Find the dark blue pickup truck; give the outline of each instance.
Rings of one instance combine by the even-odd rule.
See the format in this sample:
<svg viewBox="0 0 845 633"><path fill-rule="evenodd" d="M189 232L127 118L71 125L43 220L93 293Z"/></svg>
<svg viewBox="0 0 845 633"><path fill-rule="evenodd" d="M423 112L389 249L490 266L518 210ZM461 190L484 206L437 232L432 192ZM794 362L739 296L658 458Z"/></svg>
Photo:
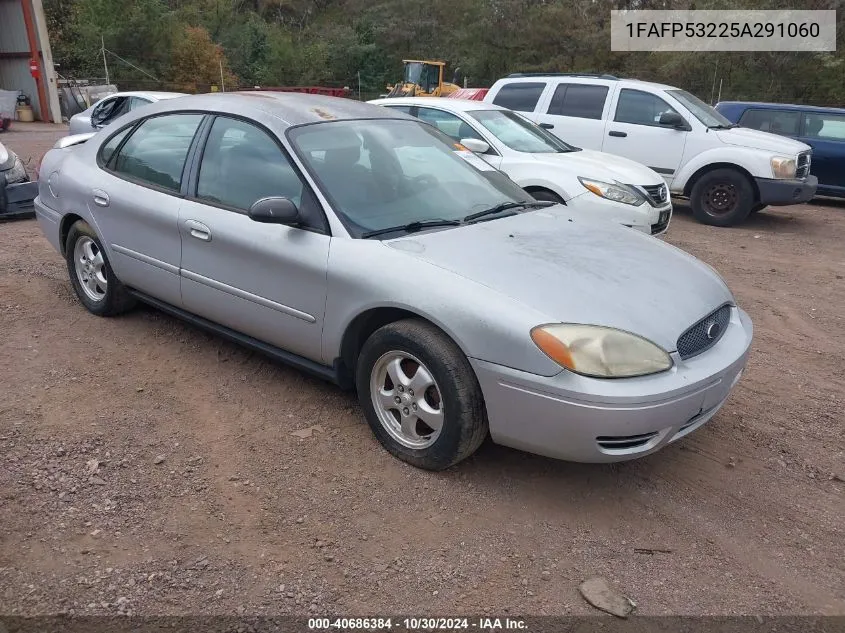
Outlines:
<svg viewBox="0 0 845 633"><path fill-rule="evenodd" d="M746 102L720 102L715 107L724 116L740 126L791 137L812 146L811 173L818 178L817 195L845 197L845 109L798 105Z"/></svg>

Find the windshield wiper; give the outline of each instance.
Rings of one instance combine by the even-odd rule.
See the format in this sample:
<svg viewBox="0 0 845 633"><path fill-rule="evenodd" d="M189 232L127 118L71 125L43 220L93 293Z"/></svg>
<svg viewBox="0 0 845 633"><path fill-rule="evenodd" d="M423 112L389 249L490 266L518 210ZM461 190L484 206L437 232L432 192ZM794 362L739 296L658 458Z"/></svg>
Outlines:
<svg viewBox="0 0 845 633"><path fill-rule="evenodd" d="M426 228L446 226L457 226L462 224L460 220L431 219L433 220L416 221L403 225L389 227L367 231L361 234L361 238L365 239L371 237L396 232L403 231L409 233L416 232Z"/></svg>
<svg viewBox="0 0 845 633"><path fill-rule="evenodd" d="M484 217L494 215L507 210L519 208L536 208L552 206L556 203L545 201L524 201L522 202L506 202L475 213L470 214L463 218L463 221L469 223Z"/></svg>

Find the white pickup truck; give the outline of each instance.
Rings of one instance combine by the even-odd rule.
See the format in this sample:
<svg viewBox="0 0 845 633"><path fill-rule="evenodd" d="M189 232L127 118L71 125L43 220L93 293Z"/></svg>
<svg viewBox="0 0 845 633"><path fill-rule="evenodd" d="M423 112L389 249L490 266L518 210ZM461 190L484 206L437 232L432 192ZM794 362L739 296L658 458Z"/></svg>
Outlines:
<svg viewBox="0 0 845 633"><path fill-rule="evenodd" d="M688 197L695 217L703 223L719 226L729 226L742 221L751 213L770 205L788 205L807 201L815 195L818 179L810 174L811 147L803 143L766 132L737 127L710 106L686 91L666 85L604 75L562 74L517 74L498 80L483 100L520 112L571 145L619 155L640 162L663 176L673 196Z"/></svg>

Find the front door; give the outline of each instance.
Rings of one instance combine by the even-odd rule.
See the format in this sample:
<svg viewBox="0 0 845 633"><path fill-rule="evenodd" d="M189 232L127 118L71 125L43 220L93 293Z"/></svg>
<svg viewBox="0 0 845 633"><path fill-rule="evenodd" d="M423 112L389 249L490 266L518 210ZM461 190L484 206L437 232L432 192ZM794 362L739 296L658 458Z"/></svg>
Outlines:
<svg viewBox="0 0 845 633"><path fill-rule="evenodd" d="M322 209L272 133L250 122L221 116L214 120L206 141L191 193L182 204L179 214L179 228L182 242L181 285L184 307L195 314L314 361L321 362L321 335L327 288L327 261L331 239ZM305 220L301 227L256 223L246 214L253 202L266 197L285 197L296 203Z"/></svg>
<svg viewBox="0 0 845 633"><path fill-rule="evenodd" d="M819 182L817 193L840 196L845 195L845 115L826 113L807 112L803 114L802 136L797 139L812 146L811 173L817 177Z"/></svg>
<svg viewBox="0 0 845 633"><path fill-rule="evenodd" d="M660 125L659 121L663 112L678 112L659 96L646 91L624 88L619 90L611 110L612 114L605 126L602 151L622 156L647 166L665 178L670 185L681 163L687 136L685 131Z"/></svg>

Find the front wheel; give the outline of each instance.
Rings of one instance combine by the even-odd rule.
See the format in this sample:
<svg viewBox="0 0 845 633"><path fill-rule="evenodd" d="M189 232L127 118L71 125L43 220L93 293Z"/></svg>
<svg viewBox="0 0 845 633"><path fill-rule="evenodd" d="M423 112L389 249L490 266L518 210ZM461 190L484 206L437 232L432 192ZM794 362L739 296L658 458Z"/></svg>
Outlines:
<svg viewBox="0 0 845 633"><path fill-rule="evenodd" d="M466 357L457 346L435 327L423 321L408 319L386 325L372 334L363 346L357 363L356 382L358 396L370 427L383 446L396 457L413 465L428 470L441 470L456 464L476 451L487 435L488 425L480 386Z"/></svg>
<svg viewBox="0 0 845 633"><path fill-rule="evenodd" d="M135 300L113 273L106 254L98 237L91 227L86 222L79 220L71 227L66 240L65 249L66 262L71 282L79 300L91 312L99 316L115 316L133 307Z"/></svg>
<svg viewBox="0 0 845 633"><path fill-rule="evenodd" d="M696 219L705 224L724 227L734 225L746 219L751 211L754 204L754 190L747 177L738 171L731 169L716 169L701 176L692 188L690 199L691 206Z"/></svg>

